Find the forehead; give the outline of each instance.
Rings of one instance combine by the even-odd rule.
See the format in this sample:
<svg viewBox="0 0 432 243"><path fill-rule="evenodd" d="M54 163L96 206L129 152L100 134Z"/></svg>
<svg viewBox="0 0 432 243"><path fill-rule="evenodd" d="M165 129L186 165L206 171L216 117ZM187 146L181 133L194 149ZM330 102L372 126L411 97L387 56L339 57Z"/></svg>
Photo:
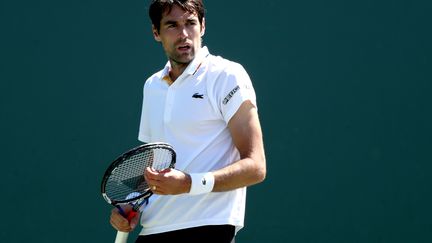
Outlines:
<svg viewBox="0 0 432 243"><path fill-rule="evenodd" d="M189 12L184 10L180 7L176 5L175 5L170 9L172 10L168 9L163 12L161 22L170 21L178 21L182 20L191 19L195 18L198 19L198 17L196 13Z"/></svg>

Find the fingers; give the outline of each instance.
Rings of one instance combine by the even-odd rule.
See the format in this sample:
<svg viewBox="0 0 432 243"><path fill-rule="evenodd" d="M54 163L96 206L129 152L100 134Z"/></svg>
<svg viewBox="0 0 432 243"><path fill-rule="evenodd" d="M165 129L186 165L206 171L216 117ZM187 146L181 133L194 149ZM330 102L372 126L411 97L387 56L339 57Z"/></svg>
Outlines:
<svg viewBox="0 0 432 243"><path fill-rule="evenodd" d="M151 184L151 182L156 181L157 177L157 172L152 169L151 167L147 167L144 172L144 176L146 181L147 181L147 183Z"/></svg>
<svg viewBox="0 0 432 243"><path fill-rule="evenodd" d="M140 213L138 213L130 220L129 224L132 230L138 225L140 217Z"/></svg>
<svg viewBox="0 0 432 243"><path fill-rule="evenodd" d="M163 176L171 170L171 168L168 168L161 171L156 170L150 167L147 167L144 173L144 174L146 177L146 179L154 180L158 180L162 179Z"/></svg>
<svg viewBox="0 0 432 243"><path fill-rule="evenodd" d="M135 228L138 223L139 219L139 213L136 214L135 217L132 218L130 222L120 214L117 208L115 208L111 210L110 223L116 230L126 232L130 232Z"/></svg>
<svg viewBox="0 0 432 243"><path fill-rule="evenodd" d="M131 230L131 228L127 219L122 216L119 212L118 209L113 209L112 211L111 209L110 223L116 230L126 232L130 232Z"/></svg>
<svg viewBox="0 0 432 243"><path fill-rule="evenodd" d="M149 187L153 193L161 195L175 195L189 192L190 184L190 179L187 174L181 171L174 169L169 168L162 171L157 171L151 168L146 168L144 173L145 179L149 186Z"/></svg>
<svg viewBox="0 0 432 243"><path fill-rule="evenodd" d="M164 194L163 192L163 188L159 183L153 182L150 185L150 190L155 194L160 194L158 195Z"/></svg>
<svg viewBox="0 0 432 243"><path fill-rule="evenodd" d="M144 177L153 193L158 194L162 194L163 190L162 189L162 185L163 175L165 172L160 171L162 172L157 171L150 167L147 167L144 173Z"/></svg>
<svg viewBox="0 0 432 243"><path fill-rule="evenodd" d="M154 194L163 195L168 195L168 194L164 188L164 187L162 184L161 186L153 185L152 187L151 185L151 190Z"/></svg>

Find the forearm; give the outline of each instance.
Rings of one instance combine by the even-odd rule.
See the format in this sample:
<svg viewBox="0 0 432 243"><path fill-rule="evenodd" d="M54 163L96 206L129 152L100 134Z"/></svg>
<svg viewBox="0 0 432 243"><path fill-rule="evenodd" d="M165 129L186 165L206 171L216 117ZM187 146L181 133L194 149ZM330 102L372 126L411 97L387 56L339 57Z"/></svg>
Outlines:
<svg viewBox="0 0 432 243"><path fill-rule="evenodd" d="M152 191L157 194L173 195L185 193L199 194L212 191L213 192L219 192L228 191L247 186L250 186L262 182L266 176L266 165L264 151L257 156L243 158L221 169L198 174L194 176L196 180L192 180L192 174L188 174L174 169L167 170L162 172L155 171L150 168L146 168L145 175L146 181L152 186L156 186L157 191ZM204 178L211 179L214 183L212 188L208 182L206 186L201 185L203 179ZM201 188L196 191L192 190L192 184L201 186ZM209 173L214 179L207 177Z"/></svg>
<svg viewBox="0 0 432 243"><path fill-rule="evenodd" d="M266 173L265 160L263 156L260 158L245 158L238 161L219 170L212 172L215 178L215 183L213 188L213 192L219 192L233 190L239 188L256 184L261 182L265 179Z"/></svg>

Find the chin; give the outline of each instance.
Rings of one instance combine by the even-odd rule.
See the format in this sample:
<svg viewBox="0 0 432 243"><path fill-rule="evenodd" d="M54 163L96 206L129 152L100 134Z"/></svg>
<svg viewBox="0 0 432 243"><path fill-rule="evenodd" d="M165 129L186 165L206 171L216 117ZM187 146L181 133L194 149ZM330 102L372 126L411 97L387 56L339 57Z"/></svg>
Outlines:
<svg viewBox="0 0 432 243"><path fill-rule="evenodd" d="M177 57L179 58L174 58L174 59L177 63L184 64L188 64L193 60L195 56L189 55L187 57L183 56Z"/></svg>

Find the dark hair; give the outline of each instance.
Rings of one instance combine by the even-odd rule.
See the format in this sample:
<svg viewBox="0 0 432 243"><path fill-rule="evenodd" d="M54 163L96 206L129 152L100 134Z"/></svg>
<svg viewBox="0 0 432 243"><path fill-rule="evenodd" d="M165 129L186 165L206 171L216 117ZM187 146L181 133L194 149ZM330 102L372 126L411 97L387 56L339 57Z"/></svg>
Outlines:
<svg viewBox="0 0 432 243"><path fill-rule="evenodd" d="M185 11L190 13L197 14L199 21L201 25L205 14L204 6L202 0L153 0L149 8L149 15L152 23L159 32L160 26L163 13L166 11L169 13L174 5L177 5Z"/></svg>

